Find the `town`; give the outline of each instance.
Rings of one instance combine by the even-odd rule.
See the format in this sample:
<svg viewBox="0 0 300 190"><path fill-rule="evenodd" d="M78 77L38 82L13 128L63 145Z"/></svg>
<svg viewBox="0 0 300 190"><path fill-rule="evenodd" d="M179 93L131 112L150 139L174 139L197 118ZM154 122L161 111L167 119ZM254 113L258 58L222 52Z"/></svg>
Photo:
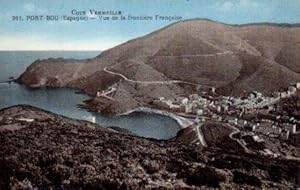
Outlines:
<svg viewBox="0 0 300 190"><path fill-rule="evenodd" d="M192 120L197 125L201 126L204 122L209 120L212 121L220 122L231 125L241 131L243 136L251 136L255 142L263 142L265 138L273 138L280 139L280 141L290 141L293 143L297 143L298 139L294 136L299 133L297 129L300 125L299 115L296 117L292 115L285 114L277 104L281 101L290 98L300 91L300 83L289 86L287 90L276 93L271 97L268 97L259 92L253 92L244 97L219 96L215 95L215 89L208 93L206 92L199 94L193 94L186 97L180 97L172 100L161 97L153 102L154 106L167 111L174 112L178 115ZM247 143L242 141L246 147Z"/></svg>

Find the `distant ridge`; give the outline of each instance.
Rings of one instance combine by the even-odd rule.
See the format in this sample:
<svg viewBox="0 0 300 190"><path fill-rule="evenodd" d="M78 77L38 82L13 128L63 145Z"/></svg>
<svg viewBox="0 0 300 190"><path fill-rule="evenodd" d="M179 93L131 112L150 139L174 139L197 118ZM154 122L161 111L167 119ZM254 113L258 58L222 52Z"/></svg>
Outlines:
<svg viewBox="0 0 300 190"><path fill-rule="evenodd" d="M266 22L262 22L260 23L252 23L237 25L232 25L235 26L269 26L284 27L289 27L287 28L294 27L300 27L300 23L292 23L294 24L286 23L272 23Z"/></svg>
<svg viewBox="0 0 300 190"><path fill-rule="evenodd" d="M175 98L177 94L192 93L198 93L195 89L182 84L162 85L136 85L131 81L139 81L139 84L148 84L154 81L182 81L216 88L217 94L239 96L254 91L270 94L300 81L300 70L299 66L300 56L300 24L274 23L252 23L236 25L227 24L207 19L191 19L173 23L161 29L141 37L134 39L105 51L93 59L87 60L85 64L73 64L68 60L60 61L59 67L56 60L45 60L29 68L17 81L29 86L40 87L69 87L81 89L93 96L98 92L104 90L113 85L119 87L114 96L118 103L113 106L119 106L125 111L154 98L163 97ZM126 76L127 80L123 81L121 76ZM111 72L107 72L106 67Z"/></svg>
<svg viewBox="0 0 300 190"><path fill-rule="evenodd" d="M124 44L132 42L138 40L138 39L147 37L153 35L162 31L168 28L178 24L187 22L196 21L206 21L211 22L216 24L220 24L226 26L238 27L257 26L271 26L283 28L296 28L300 27L300 23L280 23L262 22L253 23L237 24L229 24L224 22L212 20L213 19L203 18L191 18L193 19L188 19L177 21L163 27L162 28L144 35L144 36L139 37L126 41ZM101 54L97 56L99 58L103 55Z"/></svg>
<svg viewBox="0 0 300 190"><path fill-rule="evenodd" d="M268 26L285 27L300 27L300 23L281 23L263 22L255 22L251 23L237 24L231 24L224 22L214 20L205 18L193 18L191 19L187 19L175 22L168 25L164 27L157 31L157 32L175 24L181 23L181 22L198 21L207 21L212 22L217 24L221 24L224 25L237 27L252 26L261 26L263 25Z"/></svg>

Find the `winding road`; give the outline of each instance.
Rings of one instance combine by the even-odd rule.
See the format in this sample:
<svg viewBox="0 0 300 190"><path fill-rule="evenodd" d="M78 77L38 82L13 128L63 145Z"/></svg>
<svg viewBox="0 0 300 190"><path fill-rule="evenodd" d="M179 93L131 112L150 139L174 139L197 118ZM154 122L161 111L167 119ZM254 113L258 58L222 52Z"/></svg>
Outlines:
<svg viewBox="0 0 300 190"><path fill-rule="evenodd" d="M179 83L193 85L199 86L212 88L211 86L203 85L202 85L195 83L184 81L177 80L161 81L143 81L133 80L128 78L124 75L123 74L111 71L106 68L104 68L104 71L110 74L119 76L121 77L126 81L134 83L143 84L163 84L167 85L177 83Z"/></svg>
<svg viewBox="0 0 300 190"><path fill-rule="evenodd" d="M234 52L226 50L227 51L211 54L202 54L186 55L158 55L155 57L176 57L174 58L181 57L183 58L188 57L211 57L224 55L229 54L234 54Z"/></svg>
<svg viewBox="0 0 300 190"><path fill-rule="evenodd" d="M133 80L128 78L124 75L120 73L115 72L110 70L106 67L105 66L104 71L110 74L119 76L123 78L125 80L129 82L143 84L164 84L168 85L169 84L180 83L184 84L195 85L203 87L214 88L211 86L198 84L196 83L178 80L160 81L145 81ZM202 57L208 57L219 56L229 54L234 54L234 52L229 50L223 50L223 52L216 53L212 54L203 54L185 55L162 55L157 57L160 57ZM243 49L242 46L242 42L243 40L239 37L236 36L236 37L239 41L239 49ZM219 50L221 50L219 47L214 44L211 43L206 41L206 43L207 43L212 46ZM150 56L140 56L137 58L141 58L148 57Z"/></svg>
<svg viewBox="0 0 300 190"><path fill-rule="evenodd" d="M98 98L99 97L103 97L113 101L115 101L115 99L111 97L108 96L108 94L115 92L117 89L113 87L109 90L110 91L104 92L100 94L97 93Z"/></svg>
<svg viewBox="0 0 300 190"><path fill-rule="evenodd" d="M246 153L252 153L252 151L251 151L238 139L234 137L232 137L236 134L240 133L241 131L237 128L229 124L226 124L227 126L234 130L229 136L229 138L235 141L243 148Z"/></svg>

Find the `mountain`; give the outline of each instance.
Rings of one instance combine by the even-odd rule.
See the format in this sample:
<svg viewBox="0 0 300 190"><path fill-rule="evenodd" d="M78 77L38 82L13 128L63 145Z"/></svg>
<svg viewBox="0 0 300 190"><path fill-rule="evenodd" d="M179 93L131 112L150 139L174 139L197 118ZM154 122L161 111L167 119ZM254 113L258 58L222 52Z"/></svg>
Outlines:
<svg viewBox="0 0 300 190"><path fill-rule="evenodd" d="M109 86L116 84L115 100L114 104L125 108L118 111L125 111L140 105L149 104L155 98L162 96L168 98L173 98L183 94L195 93L201 87L216 87L218 94L239 96L246 92L259 91L265 94L269 94L296 82L300 81L300 68L299 64L300 58L300 28L296 25L255 24L243 25L228 25L207 20L190 20L173 24L160 30L105 51L95 58L74 63L67 60L43 60L30 66L19 78L19 82L32 87L69 87L81 89L91 95L95 95L99 91L106 90ZM126 101L121 100L126 93Z"/></svg>

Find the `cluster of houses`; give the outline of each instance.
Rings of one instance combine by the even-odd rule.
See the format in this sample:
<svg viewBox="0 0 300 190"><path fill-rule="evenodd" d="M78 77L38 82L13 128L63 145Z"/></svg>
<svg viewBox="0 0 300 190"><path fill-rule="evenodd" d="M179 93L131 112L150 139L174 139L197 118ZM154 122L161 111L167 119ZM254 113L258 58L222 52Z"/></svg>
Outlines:
<svg viewBox="0 0 300 190"><path fill-rule="evenodd" d="M280 100L291 96L300 90L300 83L290 86L287 91L279 92L277 96L271 97L265 97L261 92L252 92L246 97L233 97L223 96L215 97L207 95L203 95L193 94L187 97L180 97L174 100L170 100L160 97L155 103L156 105L166 109L172 110L174 112L178 112L187 116L194 116L196 123L203 121L206 119L213 119L228 123L238 128L247 129L252 132L264 134L270 137L278 138L289 139L291 135L297 133L297 126L300 126L300 121L292 117L285 116L289 118L283 118L279 115L274 118L268 118L267 116L250 120L242 119L244 114L256 113L261 108L268 106L268 112L274 110L273 104L277 103Z"/></svg>
<svg viewBox="0 0 300 190"><path fill-rule="evenodd" d="M198 94L193 94L188 97L180 97L174 100L168 100L163 97L160 97L155 103L156 105L164 108L169 109L175 112L179 112L183 113L188 114L203 116L203 115L208 116L212 116L213 113L219 113L228 112L231 105L232 105L232 101L229 100L229 98L223 98L221 102L219 98L217 99L211 96L205 96L207 97L196 95Z"/></svg>
<svg viewBox="0 0 300 190"><path fill-rule="evenodd" d="M291 96L297 92L298 91L300 91L300 82L297 83L288 87L288 89L284 91L278 92L277 97L280 98L286 98Z"/></svg>
<svg viewBox="0 0 300 190"><path fill-rule="evenodd" d="M263 96L263 94L255 91L251 93L250 94L248 97L239 98L235 98L234 100L234 104L236 107L245 109L247 110L245 111L250 110L263 108L267 106L269 107L269 109L275 108L272 106L281 100L292 96L299 91L300 91L300 82L293 85L289 86L286 90L275 93L273 97L269 97Z"/></svg>
<svg viewBox="0 0 300 190"><path fill-rule="evenodd" d="M263 96L263 94L259 92L253 91L255 92L251 92L248 97L242 97L234 98L234 106L237 108L245 109L246 111L255 109L261 107L262 107L275 100L274 99L273 97L267 97Z"/></svg>

